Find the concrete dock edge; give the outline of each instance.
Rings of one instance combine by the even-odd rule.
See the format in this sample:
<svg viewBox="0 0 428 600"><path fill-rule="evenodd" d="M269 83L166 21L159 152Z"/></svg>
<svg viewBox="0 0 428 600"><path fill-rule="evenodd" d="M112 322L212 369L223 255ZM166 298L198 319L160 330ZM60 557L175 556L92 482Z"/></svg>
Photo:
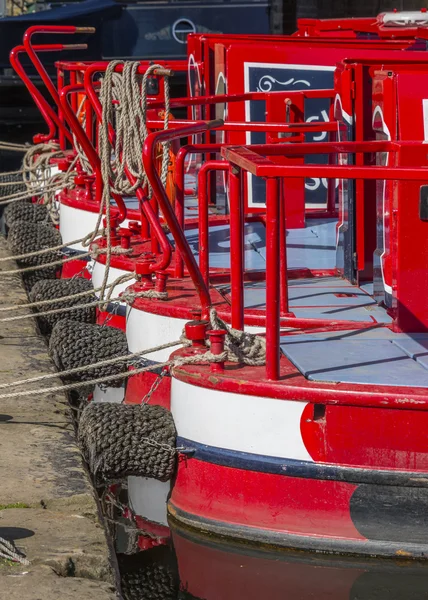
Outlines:
<svg viewBox="0 0 428 600"><path fill-rule="evenodd" d="M99 517L96 499L76 444L72 417L65 393L59 392L12 398L0 398L0 536L13 541L18 549L24 553L30 562L29 567L0 558L0 600L112 600L116 598L115 576L109 544ZM34 318L10 322L0 322L0 385L54 371L44 339L37 331ZM28 301L19 275L4 275L0 274L0 306L19 305ZM6 240L0 237L0 257L8 256ZM16 264L11 261L0 262L0 271L16 268ZM0 319L17 314L26 314L25 309L0 313ZM0 387L0 394L29 388ZM57 378L44 383L46 387L60 384Z"/></svg>

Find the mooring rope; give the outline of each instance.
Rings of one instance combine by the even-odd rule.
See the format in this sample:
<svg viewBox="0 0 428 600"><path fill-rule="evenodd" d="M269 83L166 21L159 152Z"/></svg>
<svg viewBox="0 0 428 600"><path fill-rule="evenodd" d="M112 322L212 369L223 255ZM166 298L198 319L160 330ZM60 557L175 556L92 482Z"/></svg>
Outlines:
<svg viewBox="0 0 428 600"><path fill-rule="evenodd" d="M22 144L18 143L14 143L5 141L0 141L0 149L9 149L12 151L18 151L27 152L31 145L27 143Z"/></svg>
<svg viewBox="0 0 428 600"><path fill-rule="evenodd" d="M210 322L212 330L226 330L227 334L225 337L225 348L229 361L255 366L263 366L266 362L266 339L259 335L249 333L239 330L233 328L223 321L218 315L215 309L211 307L210 314Z"/></svg>
<svg viewBox="0 0 428 600"><path fill-rule="evenodd" d="M44 269L48 267L59 266L68 263L68 262L76 260L76 256L68 257L47 263L26 267L15 269L8 270L4 271L0 270L0 276L31 272ZM92 253L89 251L79 254L79 258L83 258L90 255Z"/></svg>
<svg viewBox="0 0 428 600"><path fill-rule="evenodd" d="M92 236L94 232L90 232L90 233L81 238L76 239L59 245L53 246L32 252L27 253L13 256L0 257L0 262L5 262L15 260L15 261L37 256L41 255L55 251L64 249L80 243L84 247L88 245L87 240ZM101 236L105 233L103 228L102 230L98 231L97 234ZM78 259L79 255L74 258Z"/></svg>
<svg viewBox="0 0 428 600"><path fill-rule="evenodd" d="M4 394L0 394L0 399L29 396L36 394L42 394L79 389L112 381L128 378L149 371L153 371L154 367L152 363L150 365L123 372L97 378L88 381L84 381L75 383L44 388L38 388L34 390L26 390L19 392L12 392ZM193 364L214 363L223 362L227 360L227 352L216 355L208 351L203 354L197 354L193 356L180 357L160 363L155 364L156 369L174 366L181 366ZM61 370L55 375L59 378L62 374Z"/></svg>
<svg viewBox="0 0 428 600"><path fill-rule="evenodd" d="M50 262L37 265L4 271L0 270L0 276L5 275L11 275L13 274L30 272L40 270L48 267L59 266L67 263L76 260L76 256L72 256ZM79 253L78 258L79 259L89 256L95 259L100 255L108 253L108 248L102 248L96 247L86 252ZM111 247L110 253L116 255L123 255L131 253L133 249L126 249L119 247Z"/></svg>
<svg viewBox="0 0 428 600"><path fill-rule="evenodd" d="M105 306L106 300L104 299L100 299L89 303L66 307L47 311L14 316L0 319L0 322L9 322L41 317L62 313L71 312L82 309L86 309L95 306ZM159 293L154 290L146 290L148 291L132 292L123 292L121 296L109 298L109 302L125 302L132 305L133 302L138 298L156 298Z"/></svg>
<svg viewBox="0 0 428 600"><path fill-rule="evenodd" d="M0 538L0 557L16 562L18 562L24 565L29 565L30 563L23 554L18 551L13 543L1 537Z"/></svg>
<svg viewBox="0 0 428 600"><path fill-rule="evenodd" d="M101 288L93 288L88 290L65 296L61 296L57 298L51 298L44 300L30 302L23 304L15 305L11 305L4 307L0 305L0 312L6 312L19 309L33 308L41 306L45 306L50 304L54 304L76 299L95 294L101 290ZM113 288L117 285L116 282L113 282L107 286L108 288L113 287ZM72 281L73 277L69 279L62 281ZM54 281L60 281L58 280L51 280ZM35 316L38 316L38 312Z"/></svg>
<svg viewBox="0 0 428 600"><path fill-rule="evenodd" d="M103 360L83 366L48 374L16 381L9 383L0 384L0 389L11 387L22 386L42 381L53 379L60 377L67 377L71 375L77 374L93 370L93 369L127 361L131 363L135 359L159 351L180 345L186 346L191 344L187 339L187 341L182 337L178 340L159 345L155 347L137 352L131 353L121 356Z"/></svg>

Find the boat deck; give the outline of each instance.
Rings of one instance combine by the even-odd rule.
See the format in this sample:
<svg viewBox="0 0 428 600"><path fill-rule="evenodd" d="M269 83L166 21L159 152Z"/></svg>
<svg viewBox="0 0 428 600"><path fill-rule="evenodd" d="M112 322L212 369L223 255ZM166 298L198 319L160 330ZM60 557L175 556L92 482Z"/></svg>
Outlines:
<svg viewBox="0 0 428 600"><path fill-rule="evenodd" d="M334 332L314 333L281 337L281 348L283 353L300 372L310 381L378 385L385 386L428 387L428 334L411 334L395 333L387 328L373 328L375 329Z"/></svg>
<svg viewBox="0 0 428 600"><path fill-rule="evenodd" d="M289 310L298 318L345 320L360 322L391 323L391 318L383 307L378 306L370 294L370 285L356 286L338 277L320 277L289 280L288 284L289 302ZM265 281L259 282L246 282L244 293L245 308L265 310L266 288ZM230 287L224 286L221 291L230 302Z"/></svg>

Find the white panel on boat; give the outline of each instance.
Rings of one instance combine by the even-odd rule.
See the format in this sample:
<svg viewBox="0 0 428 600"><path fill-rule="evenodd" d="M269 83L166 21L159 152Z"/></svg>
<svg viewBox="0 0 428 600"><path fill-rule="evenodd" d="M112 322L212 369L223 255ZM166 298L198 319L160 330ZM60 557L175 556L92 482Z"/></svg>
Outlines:
<svg viewBox="0 0 428 600"><path fill-rule="evenodd" d="M273 399L261 396L252 396L196 386L172 377L171 408L178 436L214 447L270 456L312 461L302 439L300 424L306 402Z"/></svg>
<svg viewBox="0 0 428 600"><path fill-rule="evenodd" d="M328 381L361 384L415 387L428 387L428 371L419 364L416 360L412 360L396 343L396 339L366 338L357 335L343 336L326 338L325 333L318 337L315 333L304 340L305 336L295 336L301 339L281 338L281 348L284 353L306 378L313 381Z"/></svg>
<svg viewBox="0 0 428 600"><path fill-rule="evenodd" d="M161 482L153 479L132 476L128 478L128 492L130 505L135 514L145 518L147 520L167 526L167 512L166 505L171 486L171 482Z"/></svg>
<svg viewBox="0 0 428 600"><path fill-rule="evenodd" d="M120 403L123 401L125 393L125 389L124 385L117 388L109 387L102 389L98 386L95 386L93 394L93 402L99 402Z"/></svg>

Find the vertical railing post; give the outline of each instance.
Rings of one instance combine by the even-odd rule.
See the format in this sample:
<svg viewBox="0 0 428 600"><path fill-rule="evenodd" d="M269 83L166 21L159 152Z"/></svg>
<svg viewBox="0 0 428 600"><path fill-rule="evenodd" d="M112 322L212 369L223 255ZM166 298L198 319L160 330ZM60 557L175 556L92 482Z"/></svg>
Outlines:
<svg viewBox="0 0 428 600"><path fill-rule="evenodd" d="M175 192L175 213L180 226L184 231L184 223L185 183L185 158L188 154L184 146L177 153L176 158L174 178ZM180 278L184 277L184 261L179 249L176 247L175 254L175 277Z"/></svg>
<svg viewBox="0 0 428 600"><path fill-rule="evenodd" d="M232 303L231 312L231 321L232 327L240 330L244 330L244 291L243 287L244 281L244 234L243 223L244 207L242 189L242 173L241 169L232 164L229 170L230 217L230 256L231 290Z"/></svg>
<svg viewBox="0 0 428 600"><path fill-rule="evenodd" d="M280 250L280 230L281 226L280 211L280 203L279 178L268 178L266 181L266 375L268 379L275 380L279 379L280 355L280 280L278 272L279 263L278 258Z"/></svg>
<svg viewBox="0 0 428 600"><path fill-rule="evenodd" d="M288 288L287 261L286 230L287 223L286 221L285 198L283 181L281 178L279 185L280 205L279 209L280 215L279 248L279 267L280 271L279 275L280 285L280 310L281 316L289 316Z"/></svg>
<svg viewBox="0 0 428 600"><path fill-rule="evenodd" d="M62 89L64 86L64 72L62 68L59 68L57 72L57 83L58 93L60 94ZM59 142L61 150L65 150L66 146L66 140L63 129L59 127ZM61 123L64 123L64 116L62 110L58 106L58 117Z"/></svg>
<svg viewBox="0 0 428 600"><path fill-rule="evenodd" d="M199 266L202 276L207 287L209 286L209 229L208 206L208 170L202 167L199 172L198 177L198 214L199 236Z"/></svg>
<svg viewBox="0 0 428 600"><path fill-rule="evenodd" d="M78 102L77 93L73 93L71 97L71 104L73 112L76 114L78 109ZM75 84L76 86L77 80L76 73L73 71L71 71L70 76L70 85L74 86Z"/></svg>

